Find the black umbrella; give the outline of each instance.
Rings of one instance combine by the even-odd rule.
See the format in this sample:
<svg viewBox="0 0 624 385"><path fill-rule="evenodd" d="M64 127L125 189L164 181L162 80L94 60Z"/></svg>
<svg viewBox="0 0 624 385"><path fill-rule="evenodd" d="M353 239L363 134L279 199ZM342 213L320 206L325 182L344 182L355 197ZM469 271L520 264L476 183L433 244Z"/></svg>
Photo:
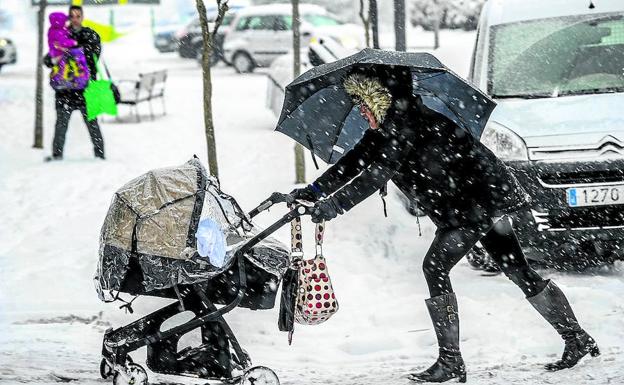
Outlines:
<svg viewBox="0 0 624 385"><path fill-rule="evenodd" d="M393 92L400 89L412 96L420 98L424 106L447 117L479 140L487 121L495 105L494 101L447 68L432 55L425 53L414 53L365 49L358 53L343 59L316 67L309 70L297 78L286 87L284 103L276 130L291 137L328 163L336 162L341 155L350 149L360 140L368 126L367 121L360 115L357 107L342 86L344 79L353 72L366 73L383 79Z"/></svg>

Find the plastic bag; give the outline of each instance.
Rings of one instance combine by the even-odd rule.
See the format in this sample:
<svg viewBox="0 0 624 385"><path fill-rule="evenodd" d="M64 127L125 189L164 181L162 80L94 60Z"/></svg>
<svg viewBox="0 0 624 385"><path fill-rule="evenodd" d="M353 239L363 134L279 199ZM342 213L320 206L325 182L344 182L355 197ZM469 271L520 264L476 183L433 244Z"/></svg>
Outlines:
<svg viewBox="0 0 624 385"><path fill-rule="evenodd" d="M199 222L198 229L196 233L197 245L197 249L200 256L208 259L211 264L216 267L223 267L226 255L226 243L224 235L220 227L216 222L209 218L205 218Z"/></svg>

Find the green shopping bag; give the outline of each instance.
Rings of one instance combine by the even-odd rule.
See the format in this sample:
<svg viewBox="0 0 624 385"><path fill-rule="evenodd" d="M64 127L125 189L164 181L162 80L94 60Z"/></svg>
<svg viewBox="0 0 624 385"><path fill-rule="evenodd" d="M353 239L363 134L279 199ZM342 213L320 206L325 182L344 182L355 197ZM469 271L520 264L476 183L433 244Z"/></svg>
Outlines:
<svg viewBox="0 0 624 385"><path fill-rule="evenodd" d="M83 94L85 99L88 120L94 120L100 115L105 113L113 116L117 116L117 105L113 91L113 84L109 77L109 80L90 80ZM98 79L102 77L99 68L99 63L96 56L94 58L96 62Z"/></svg>

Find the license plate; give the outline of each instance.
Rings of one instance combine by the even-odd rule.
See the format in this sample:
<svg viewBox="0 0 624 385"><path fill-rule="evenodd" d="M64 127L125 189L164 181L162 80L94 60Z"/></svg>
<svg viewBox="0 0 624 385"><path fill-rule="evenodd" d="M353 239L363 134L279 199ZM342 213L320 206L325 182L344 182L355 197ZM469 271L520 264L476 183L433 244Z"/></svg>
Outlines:
<svg viewBox="0 0 624 385"><path fill-rule="evenodd" d="M578 188L570 188L566 190L568 205L572 207L594 206L624 204L624 185L613 185L609 186L597 186Z"/></svg>

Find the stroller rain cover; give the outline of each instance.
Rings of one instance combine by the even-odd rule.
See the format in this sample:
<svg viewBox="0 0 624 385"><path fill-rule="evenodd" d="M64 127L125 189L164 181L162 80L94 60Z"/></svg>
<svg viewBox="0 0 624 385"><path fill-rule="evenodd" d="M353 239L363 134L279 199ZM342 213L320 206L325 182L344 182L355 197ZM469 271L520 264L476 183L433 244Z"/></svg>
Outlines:
<svg viewBox="0 0 624 385"><path fill-rule="evenodd" d="M200 162L195 158L180 166L153 170L125 184L115 193L101 231L98 266L95 278L96 289L101 300L110 300L114 291L121 291L130 269L131 258L137 260L143 276L142 284L146 294L153 290L170 288L180 284L193 284L209 280L225 271L234 264L236 251L258 232L232 197L220 191L218 180L208 175ZM285 246L270 237L263 240L244 256L246 260L280 281L289 263L289 254ZM199 221L207 218L211 219L222 230L226 243L225 264L221 267L215 267L198 254L196 235Z"/></svg>

